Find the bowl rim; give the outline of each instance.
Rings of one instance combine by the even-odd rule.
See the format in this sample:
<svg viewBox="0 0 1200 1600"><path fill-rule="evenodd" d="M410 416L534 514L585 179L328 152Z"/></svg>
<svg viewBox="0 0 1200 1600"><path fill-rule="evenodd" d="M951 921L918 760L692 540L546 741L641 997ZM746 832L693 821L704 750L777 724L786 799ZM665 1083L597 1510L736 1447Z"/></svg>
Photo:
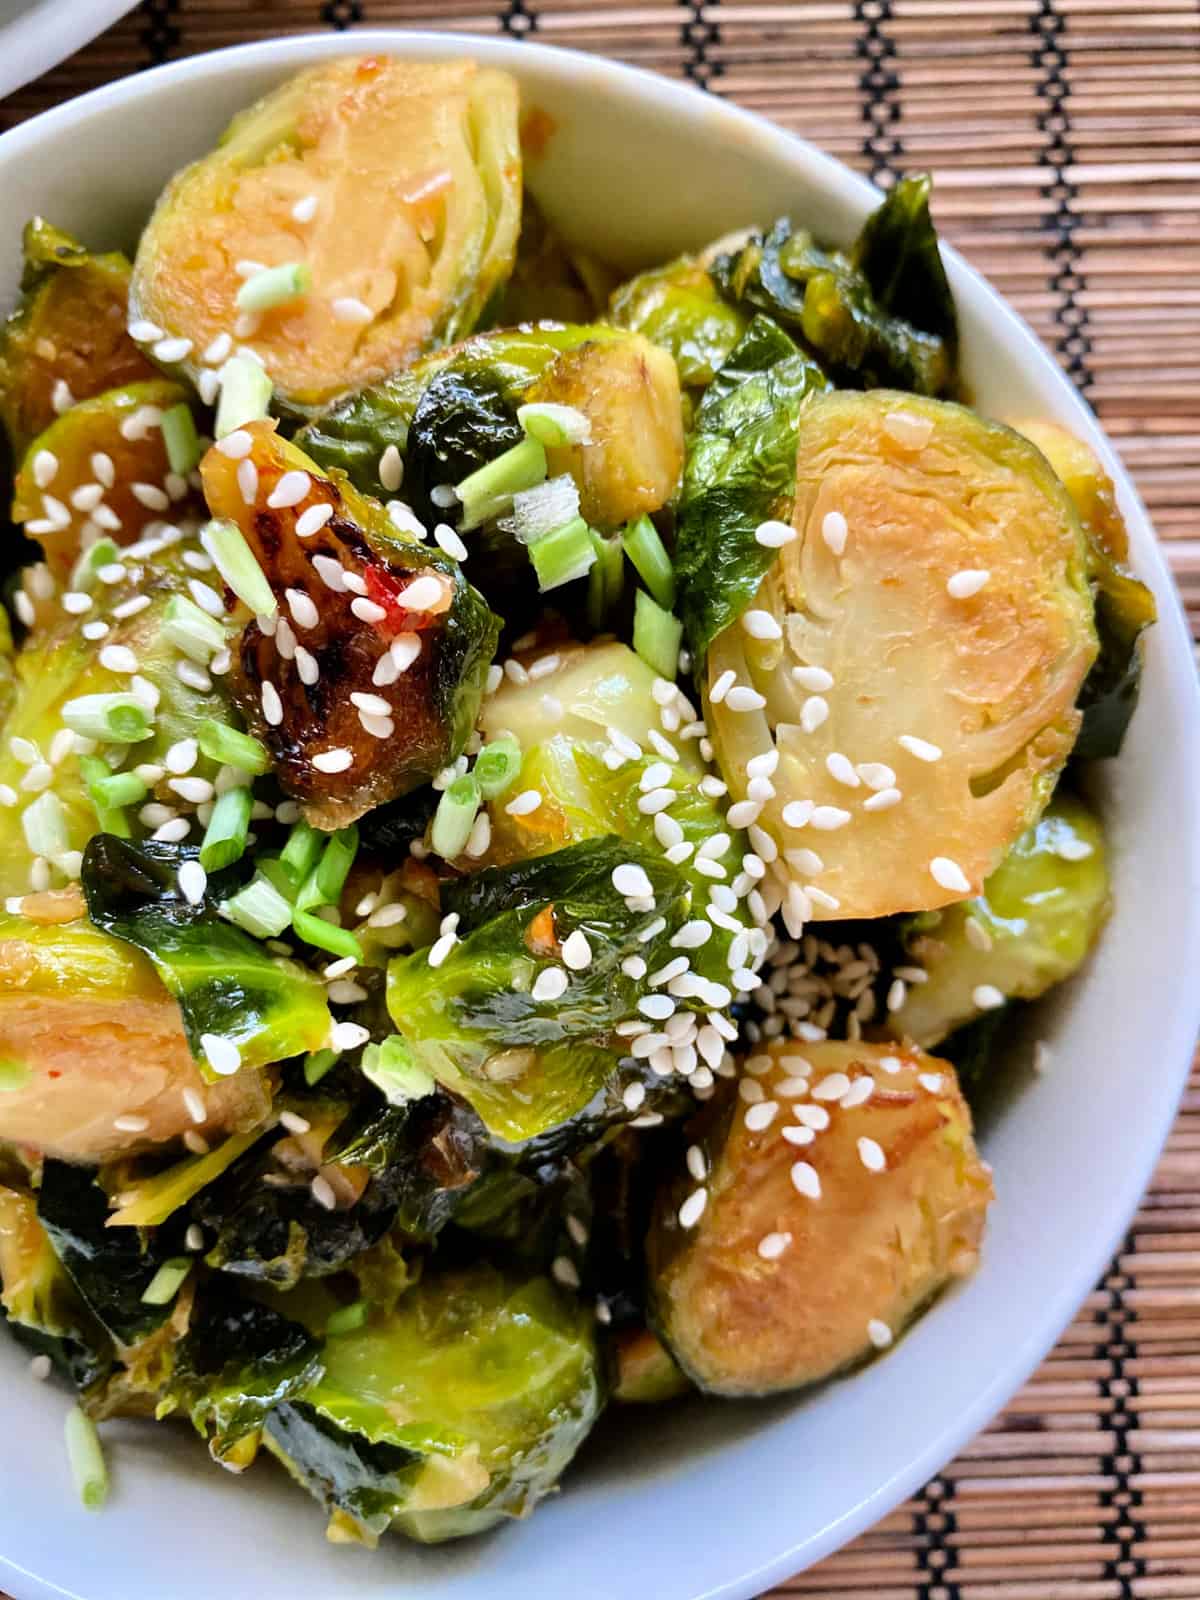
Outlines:
<svg viewBox="0 0 1200 1600"><path fill-rule="evenodd" d="M64 25L64 0L35 0L31 6L8 22L0 25L0 99L32 82L90 42L134 7L138 0L75 0Z"/></svg>
<svg viewBox="0 0 1200 1600"><path fill-rule="evenodd" d="M638 66L574 49L503 36L378 26L338 32L303 32L204 52L113 81L40 113L0 135L0 169L51 134L84 125L95 113L213 77L248 75L276 64L282 73L331 56L379 52L424 60L465 57L516 68L521 59L565 83L582 73L644 103L656 102L673 118L713 123L783 164L805 167L814 184L857 209L879 203L881 191L820 147L736 103ZM813 1533L695 1594L692 1600L745 1600L817 1563L873 1525L940 1470L986 1425L1041 1363L1111 1260L1153 1174L1185 1089L1200 1028L1200 985L1192 994L1181 984L1156 1040L1161 1078L1152 1116L1144 1120L1138 1160L1113 1176L1113 1200L1104 1220L1089 1233L1057 1295L1039 1307L1026 1336L965 1408L917 1449L906 1465ZM1141 576L1150 580L1160 608L1155 632L1162 661L1161 703L1174 706L1187 730L1183 755L1189 770L1188 797L1200 797L1200 680L1196 673L1193 642L1163 549L1133 482L1091 408L1025 320L952 245L941 246L956 297L968 288L987 326L1017 341L1021 360L1035 365L1093 448L1116 486ZM1200 897L1194 895L1176 945L1179 972L1200 968ZM0 1570L37 1586L23 1590L30 1600L83 1600L0 1555ZM1200 859L1200 808L1193 808L1191 846Z"/></svg>

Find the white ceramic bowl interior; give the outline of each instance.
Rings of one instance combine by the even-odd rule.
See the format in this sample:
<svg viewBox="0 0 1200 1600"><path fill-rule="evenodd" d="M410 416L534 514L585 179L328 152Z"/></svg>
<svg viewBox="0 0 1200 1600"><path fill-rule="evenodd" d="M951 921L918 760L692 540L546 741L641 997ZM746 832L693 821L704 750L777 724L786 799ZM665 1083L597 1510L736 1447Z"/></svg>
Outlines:
<svg viewBox="0 0 1200 1600"><path fill-rule="evenodd" d="M695 1403L646 1414L617 1412L533 1521L457 1548L427 1551L392 1540L375 1557L325 1544L319 1510L264 1464L240 1482L212 1468L199 1442L169 1428L130 1424L108 1429L116 1492L102 1516L74 1504L61 1443L64 1395L26 1380L24 1357L5 1341L0 1351L5 1427L0 1475L0 1583L18 1600L213 1600L213 1596L329 1600L565 1600L631 1595L653 1600L744 1600L829 1552L889 1511L983 1426L1040 1360L1103 1269L1149 1177L1187 1072L1200 1010L1200 832L1200 725L1190 640L1166 569L1135 493L1088 411L1022 322L951 252L949 266L962 322L968 378L982 410L1057 418L1094 443L1117 482L1138 568L1157 591L1161 620L1150 638L1142 701L1123 754L1098 780L1114 852L1116 913L1087 971L1037 1014L1037 1033L1052 1045L1055 1069L1037 1080L1028 1074L983 1138L999 1192L981 1271L936 1307L892 1353L855 1378L799 1400L757 1405ZM207 55L109 86L0 138L0 302L15 293L21 221L38 211L97 245L130 244L168 174L209 147L231 114L303 63L349 49L434 58L468 51L517 73L527 101L547 110L557 128L530 182L556 223L619 266L647 263L786 210L835 240L847 240L877 197L867 184L815 149L722 102L606 61L525 45L366 30L345 38L313 37Z"/></svg>

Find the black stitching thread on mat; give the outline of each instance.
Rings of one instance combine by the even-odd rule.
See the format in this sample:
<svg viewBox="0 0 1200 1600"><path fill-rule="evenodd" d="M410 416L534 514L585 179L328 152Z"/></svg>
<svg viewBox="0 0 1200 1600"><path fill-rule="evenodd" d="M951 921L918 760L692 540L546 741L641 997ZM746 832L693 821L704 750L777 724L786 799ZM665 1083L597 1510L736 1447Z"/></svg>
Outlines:
<svg viewBox="0 0 1200 1600"><path fill-rule="evenodd" d="M320 15L323 22L338 31L344 31L365 19L361 0L326 0L321 9Z"/></svg>
<svg viewBox="0 0 1200 1600"><path fill-rule="evenodd" d="M720 77L724 66L710 54L721 42L720 25L716 18L717 0L709 0L708 4L691 0L680 0L681 9L688 14L680 29L680 40L687 53L683 65L684 74L700 88L711 91L714 87L714 79Z"/></svg>
<svg viewBox="0 0 1200 1600"><path fill-rule="evenodd" d="M1029 19L1035 42L1033 62L1040 75L1036 91L1046 103L1036 122L1046 139L1038 163L1048 169L1048 180L1043 186L1043 196L1054 208L1048 225L1055 237L1048 253L1053 269L1049 282L1058 300L1054 316L1059 331L1054 344L1064 366L1079 389L1086 394L1093 381L1088 359L1092 352L1089 313L1079 297L1086 285L1082 269L1082 254L1075 235L1080 221L1071 205L1078 193L1066 170L1075 162L1069 105L1068 54L1065 38L1065 21L1054 0L1039 0L1038 12Z"/></svg>
<svg viewBox="0 0 1200 1600"><path fill-rule="evenodd" d="M165 63L181 40L181 31L176 20L178 9L178 0L143 0L141 8L142 27L141 38L148 57L145 66L155 66Z"/></svg>
<svg viewBox="0 0 1200 1600"><path fill-rule="evenodd" d="M537 17L525 0L509 0L508 8L499 16L499 22L503 32L517 38L526 38L537 29Z"/></svg>
<svg viewBox="0 0 1200 1600"><path fill-rule="evenodd" d="M1132 1280L1122 1269L1119 1256L1114 1261L1100 1286L1109 1303L1099 1314L1110 1336L1097 1352L1111 1370L1098 1381L1101 1393L1112 1405L1107 1422L1113 1435L1113 1450L1101 1463L1102 1472L1113 1479L1117 1487L1101 1491L1101 1504L1115 1512L1114 1518L1102 1528L1102 1541L1111 1552L1104 1564L1105 1577L1120 1584L1121 1600L1135 1600L1134 1581L1146 1575L1145 1559L1136 1554L1137 1546L1145 1543L1146 1531L1141 1515L1143 1493L1131 1481L1142 1472L1141 1455L1131 1446L1130 1433L1139 1425L1136 1410L1139 1387L1137 1377L1125 1365L1137 1354L1131 1334L1134 1317L1124 1298ZM1121 1248L1126 1255L1134 1254L1135 1244L1132 1233L1127 1236Z"/></svg>
<svg viewBox="0 0 1200 1600"><path fill-rule="evenodd" d="M918 1555L921 1571L915 1592L915 1600L963 1600L962 1592L950 1570L957 1559L949 1541L957 1531L957 1523L952 1504L953 1484L942 1475L937 1475L927 1483L917 1499L917 1509L913 1515L913 1531L919 1540Z"/></svg>
<svg viewBox="0 0 1200 1600"><path fill-rule="evenodd" d="M887 29L893 18L891 0L855 0L854 14L863 31L856 43L855 52L864 65L858 81L863 102L862 117L867 126L862 145L863 153L870 164L869 175L881 187L891 187L903 166L903 146L899 131L901 83L898 71L896 46Z"/></svg>

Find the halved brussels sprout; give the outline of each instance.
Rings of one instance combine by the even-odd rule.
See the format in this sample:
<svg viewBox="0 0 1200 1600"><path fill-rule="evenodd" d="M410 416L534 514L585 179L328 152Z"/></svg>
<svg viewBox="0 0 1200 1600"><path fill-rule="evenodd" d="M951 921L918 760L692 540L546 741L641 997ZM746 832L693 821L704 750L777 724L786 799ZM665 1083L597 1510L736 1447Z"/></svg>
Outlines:
<svg viewBox="0 0 1200 1600"><path fill-rule="evenodd" d="M427 1543L481 1532L508 1517L525 1517L554 1486L587 1435L604 1403L590 1311L559 1293L546 1278L521 1280L482 1265L430 1273L402 1296L391 1314L375 1310L360 1330L327 1338L324 1354L325 1375L300 1398L273 1411L266 1420L266 1445L331 1514L330 1537L372 1544L390 1527Z"/></svg>
<svg viewBox="0 0 1200 1600"><path fill-rule="evenodd" d="M130 265L120 253L92 255L72 237L36 216L25 228L23 237L24 265L21 302L0 333L0 415L15 459L72 402L86 399L109 389L157 377L156 371L127 334Z"/></svg>
<svg viewBox="0 0 1200 1600"><path fill-rule="evenodd" d="M680 1397L688 1392L691 1385L669 1352L653 1332L645 1328L632 1328L620 1331L613 1339L613 1354L616 1370L613 1398L616 1402L626 1404L660 1404Z"/></svg>
<svg viewBox="0 0 1200 1600"><path fill-rule="evenodd" d="M891 1342L948 1282L974 1269L993 1187L972 1139L970 1114L949 1064L910 1048L829 1041L808 1047L778 1042L752 1064L763 1098L748 1105L729 1081L688 1131L708 1176L701 1182L686 1174L664 1185L648 1243L652 1319L683 1372L708 1393L730 1396L764 1395L819 1382L854 1366ZM757 1104L777 1108L766 1125Z"/></svg>
<svg viewBox="0 0 1200 1600"><path fill-rule="evenodd" d="M564 323L586 323L604 313L613 280L612 272L585 252L565 244L528 191L523 200L521 223L513 269L492 320L502 328L549 318Z"/></svg>
<svg viewBox="0 0 1200 1600"><path fill-rule="evenodd" d="M1071 975L1083 963L1108 915L1110 899L1105 843L1100 821L1077 799L1059 791L1042 817L1023 834L986 881L979 897L913 918L901 937L908 960L930 974L927 982L910 984L904 1006L888 1015L889 1031L930 1049L955 1030L1010 999L1032 1000Z"/></svg>
<svg viewBox="0 0 1200 1600"><path fill-rule="evenodd" d="M162 414L187 399L186 390L169 380L158 378L105 392L76 404L39 434L26 450L15 479L12 517L40 542L50 569L59 580L66 579L82 549L103 536L124 547L142 538L151 525L203 515L202 501L183 476L172 474L159 422ZM106 482L97 479L97 457L107 457L107 465L100 463ZM42 469L48 458L54 466L48 479Z"/></svg>
<svg viewBox="0 0 1200 1600"><path fill-rule="evenodd" d="M209 451L200 470L213 514L236 521L281 605L278 617L247 622L235 653L234 697L249 726L271 751L275 775L316 826L331 829L347 825L369 810L428 781L459 753L472 731L499 628L498 621L449 557L398 533L381 506L356 492L346 481L323 476L310 458L261 422L245 427L249 451L237 461L218 446ZM243 494L246 462L254 473L249 499Z"/></svg>
<svg viewBox="0 0 1200 1600"><path fill-rule="evenodd" d="M466 61L420 63L377 56L330 60L295 76L234 119L215 151L173 177L160 199L137 250L131 298L136 315L189 342L189 365L222 332L252 339L285 406L310 409L377 381L437 343L449 342L469 332L511 269L520 219L521 181L517 85L507 74ZM246 263L269 268L303 262L311 278L307 290L242 322L236 301Z"/></svg>
<svg viewBox="0 0 1200 1600"><path fill-rule="evenodd" d="M706 266L689 256L682 256L666 265L645 271L619 287L612 295L609 312L614 322L643 336L672 355L684 390L704 389L741 339L749 319L742 310L721 297Z"/></svg>
<svg viewBox="0 0 1200 1600"><path fill-rule="evenodd" d="M779 846L774 877L792 920L864 917L935 908L980 892L984 880L1045 803L1079 729L1075 701L1097 651L1083 539L1073 505L1039 453L1015 433L955 405L878 391L815 396L801 412L793 539L780 548L750 607L714 641L705 661L705 711L723 775L737 799L747 794L747 770L753 759L777 748L780 760L758 820Z"/></svg>
<svg viewBox="0 0 1200 1600"><path fill-rule="evenodd" d="M1091 448L1056 423L1021 420L1012 424L1042 451L1065 486L1077 510L1088 541L1088 565L1101 651L1079 694L1083 720L1074 753L1085 760L1117 756L1137 702L1144 651L1141 635L1157 618L1153 593L1128 569L1128 534L1116 502L1114 487Z"/></svg>
<svg viewBox="0 0 1200 1600"><path fill-rule="evenodd" d="M270 1089L262 1074L247 1072L206 1085L188 1046L177 1003L168 995L147 960L130 946L92 926L84 917L61 925L41 925L7 913L0 917L0 1058L6 1065L0 1101L0 1141L26 1146L69 1160L98 1162L130 1149L165 1142L191 1130L208 1136L261 1123L270 1107Z"/></svg>
<svg viewBox="0 0 1200 1600"><path fill-rule="evenodd" d="M110 1339L89 1312L64 1269L37 1214L36 1198L31 1194L0 1185L0 1309L10 1329L23 1344L38 1353L49 1355L58 1369L81 1389L89 1388L110 1370L114 1359Z"/></svg>

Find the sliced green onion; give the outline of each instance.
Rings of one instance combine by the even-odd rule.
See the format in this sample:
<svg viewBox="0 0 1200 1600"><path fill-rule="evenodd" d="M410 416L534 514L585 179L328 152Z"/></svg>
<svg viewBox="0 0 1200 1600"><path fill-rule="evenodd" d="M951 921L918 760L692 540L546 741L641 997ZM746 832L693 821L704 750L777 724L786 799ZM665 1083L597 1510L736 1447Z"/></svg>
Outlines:
<svg viewBox="0 0 1200 1600"><path fill-rule="evenodd" d="M360 963L365 958L362 948L356 937L346 929L328 922L306 909L297 909L293 912L292 925L295 933L303 942L342 958L349 957Z"/></svg>
<svg viewBox="0 0 1200 1600"><path fill-rule="evenodd" d="M348 874L358 850L359 837L357 827L349 826L336 832L329 837L315 871L315 884L323 903L334 904L339 900Z"/></svg>
<svg viewBox="0 0 1200 1600"><path fill-rule="evenodd" d="M326 1334L333 1337L350 1333L364 1326L368 1318L371 1304L363 1298L333 1312L326 1321Z"/></svg>
<svg viewBox="0 0 1200 1600"><path fill-rule="evenodd" d="M185 596L175 594L168 601L164 609L160 630L168 642L192 660L206 666L213 655L225 646L226 636L222 624Z"/></svg>
<svg viewBox="0 0 1200 1600"><path fill-rule="evenodd" d="M588 618L593 628L599 630L605 626L620 601L624 585L624 550L621 536L617 534L608 539L591 529L590 537L596 560L589 573Z"/></svg>
<svg viewBox="0 0 1200 1600"><path fill-rule="evenodd" d="M672 613L661 608L645 591L639 590L636 596L633 636L633 643L636 653L664 679L674 682L678 674L678 659L682 636L682 625Z"/></svg>
<svg viewBox="0 0 1200 1600"><path fill-rule="evenodd" d="M445 859L454 859L466 848L481 800L481 787L474 773L463 773L442 792L432 823L431 840L433 850Z"/></svg>
<svg viewBox="0 0 1200 1600"><path fill-rule="evenodd" d="M276 938L290 927L293 913L292 904L267 877L260 871L246 886L220 905L221 915L258 939Z"/></svg>
<svg viewBox="0 0 1200 1600"><path fill-rule="evenodd" d="M328 1048L309 1053L305 1058L303 1064L303 1073L307 1085L314 1086L324 1078L340 1058L340 1052Z"/></svg>
<svg viewBox="0 0 1200 1600"><path fill-rule="evenodd" d="M329 837L302 820L293 825L279 858L282 865L290 875L297 888L307 880L319 860Z"/></svg>
<svg viewBox="0 0 1200 1600"><path fill-rule="evenodd" d="M463 479L455 490L464 510L460 531L472 529L509 507L515 494L533 487L546 478L547 466L544 448L537 440L528 437L494 460Z"/></svg>
<svg viewBox="0 0 1200 1600"><path fill-rule="evenodd" d="M400 1105L433 1093L438 1086L432 1075L414 1061L409 1046L399 1035L391 1035L380 1043L367 1045L359 1062L362 1072L385 1096L391 1104Z"/></svg>
<svg viewBox="0 0 1200 1600"><path fill-rule="evenodd" d="M196 730L197 743L201 752L210 759L256 776L266 773L271 765L270 755L265 745L254 737L211 718L205 718Z"/></svg>
<svg viewBox="0 0 1200 1600"><path fill-rule="evenodd" d="M505 733L485 745L476 759L473 770L473 774L483 798L489 800L506 791L516 779L521 769L522 755L520 744L514 735Z"/></svg>
<svg viewBox="0 0 1200 1600"><path fill-rule="evenodd" d="M671 559L656 528L648 516L643 515L627 525L622 536L625 552L658 604L669 611L675 603L676 584Z"/></svg>
<svg viewBox="0 0 1200 1600"><path fill-rule="evenodd" d="M544 535L528 546L529 554L538 578L539 588L543 593L563 585L585 575L596 562L596 553L592 546L589 527L580 516L564 526Z"/></svg>
<svg viewBox="0 0 1200 1600"><path fill-rule="evenodd" d="M98 810L122 807L141 803L149 792L147 784L134 772L113 773L105 760L95 756L80 756L79 769L87 788L89 796Z"/></svg>
<svg viewBox="0 0 1200 1600"><path fill-rule="evenodd" d="M517 418L525 433L547 447L562 447L589 443L591 439L591 421L585 414L574 407L548 402L537 402L518 406Z"/></svg>
<svg viewBox="0 0 1200 1600"><path fill-rule="evenodd" d="M62 802L52 790L45 790L23 810L21 817L22 827L28 849L34 855L51 859L65 852L69 846L66 815Z"/></svg>
<svg viewBox="0 0 1200 1600"><path fill-rule="evenodd" d="M93 1422L77 1406L73 1406L67 1414L65 1422L65 1441L71 1473L81 1502L89 1510L99 1509L107 1498L109 1483L108 1475L97 1431Z"/></svg>
<svg viewBox="0 0 1200 1600"><path fill-rule="evenodd" d="M217 799L201 845L199 859L206 872L214 872L230 865L241 857L245 850L253 801L249 787L239 787L227 791Z"/></svg>
<svg viewBox="0 0 1200 1600"><path fill-rule="evenodd" d="M262 568L237 524L228 519L213 519L202 529L199 536L201 544L213 560L221 576L238 597L257 615L274 615L278 608L278 603Z"/></svg>
<svg viewBox="0 0 1200 1600"><path fill-rule="evenodd" d="M69 585L72 590L89 590L94 582L99 569L119 559L119 548L112 539L105 537L97 540L81 553L72 570Z"/></svg>
<svg viewBox="0 0 1200 1600"><path fill-rule="evenodd" d="M104 742L136 743L150 736L151 725L145 704L131 693L114 692L82 696L64 703L60 712L63 723L77 734Z"/></svg>
<svg viewBox="0 0 1200 1600"><path fill-rule="evenodd" d="M162 437L171 471L184 476L197 466L203 454L190 407L183 401L164 412L161 423Z"/></svg>
<svg viewBox="0 0 1200 1600"><path fill-rule="evenodd" d="M236 304L240 311L248 313L262 312L302 296L311 288L312 276L308 265L302 261L262 269L254 273L241 284L235 296Z"/></svg>
<svg viewBox="0 0 1200 1600"><path fill-rule="evenodd" d="M216 415L215 436L219 439L246 423L263 419L267 416L273 389L272 383L264 368L256 360L243 356L233 356L225 363L220 372L221 387Z"/></svg>
<svg viewBox="0 0 1200 1600"><path fill-rule="evenodd" d="M580 497L574 479L567 473L516 494L513 498L511 519L504 519L504 527L511 527L518 541L527 545L571 522L580 515Z"/></svg>
<svg viewBox="0 0 1200 1600"><path fill-rule="evenodd" d="M191 1260L184 1258L172 1258L164 1263L157 1271L141 1297L143 1303L154 1306L168 1305L175 1297L191 1269Z"/></svg>

